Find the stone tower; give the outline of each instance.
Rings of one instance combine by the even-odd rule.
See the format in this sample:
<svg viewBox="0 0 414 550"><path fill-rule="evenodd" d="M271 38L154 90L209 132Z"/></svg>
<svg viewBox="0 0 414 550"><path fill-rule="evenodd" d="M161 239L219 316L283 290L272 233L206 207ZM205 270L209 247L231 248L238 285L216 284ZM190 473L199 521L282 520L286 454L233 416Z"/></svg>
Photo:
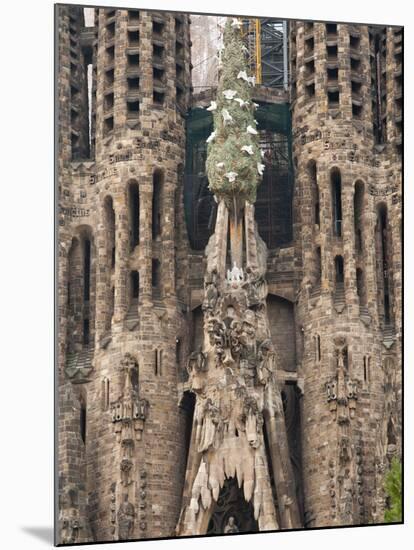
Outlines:
<svg viewBox="0 0 414 550"><path fill-rule="evenodd" d="M183 219L182 180L185 145L184 116L188 108L190 88L189 17L133 10L95 9L94 25L86 27L82 8L58 6L59 40L59 300L59 412L58 435L59 448L60 542L130 539L161 536L172 533L178 517L185 464L182 411L177 406L177 357L187 335L183 307L186 274L185 261L180 262L180 273L176 271L177 259L187 249L185 234L175 219Z"/></svg>
<svg viewBox="0 0 414 550"><path fill-rule="evenodd" d="M384 466L392 455L401 452L401 270L401 29L356 25L297 22L291 25L290 41L293 153L295 172L296 246L298 271L297 321L302 331L300 374L304 381L302 450L306 525L314 526L368 523L381 518L381 491Z"/></svg>

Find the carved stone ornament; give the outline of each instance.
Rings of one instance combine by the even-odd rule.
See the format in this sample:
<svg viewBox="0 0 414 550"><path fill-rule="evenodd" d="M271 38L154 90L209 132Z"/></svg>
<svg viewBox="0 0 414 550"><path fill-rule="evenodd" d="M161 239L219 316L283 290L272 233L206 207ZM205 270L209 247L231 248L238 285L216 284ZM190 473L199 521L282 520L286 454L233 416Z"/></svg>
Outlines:
<svg viewBox="0 0 414 550"><path fill-rule="evenodd" d="M128 501L128 495L124 495L124 499L119 508L117 513L118 531L118 536L119 540L129 540L132 536L135 516L135 512L133 504Z"/></svg>

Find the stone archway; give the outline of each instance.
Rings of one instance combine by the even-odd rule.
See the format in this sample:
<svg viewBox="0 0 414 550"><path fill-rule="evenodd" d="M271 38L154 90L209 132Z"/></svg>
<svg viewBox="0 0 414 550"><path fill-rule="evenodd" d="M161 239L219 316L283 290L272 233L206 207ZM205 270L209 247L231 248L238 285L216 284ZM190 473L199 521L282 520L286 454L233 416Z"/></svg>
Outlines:
<svg viewBox="0 0 414 550"><path fill-rule="evenodd" d="M224 534L230 518L234 518L235 528L228 532L238 532L242 533L259 531L258 524L254 517L253 505L251 501L248 503L244 497L242 488L239 488L236 478L227 478L220 492L219 497L213 508L207 530L207 534Z"/></svg>

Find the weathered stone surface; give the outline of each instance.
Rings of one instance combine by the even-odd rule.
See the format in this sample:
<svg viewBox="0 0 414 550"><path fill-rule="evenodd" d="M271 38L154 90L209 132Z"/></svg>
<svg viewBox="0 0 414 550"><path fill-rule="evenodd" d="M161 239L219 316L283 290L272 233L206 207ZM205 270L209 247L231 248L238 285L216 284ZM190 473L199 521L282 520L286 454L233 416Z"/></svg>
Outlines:
<svg viewBox="0 0 414 550"><path fill-rule="evenodd" d="M401 203L401 36L398 28L379 29L386 41L372 39L374 29L362 25L290 22L290 92L256 86L251 92L255 101L279 104L289 99L292 110L292 158L294 170L293 241L270 251L256 233L253 205L245 204L244 229L250 251L237 272L226 258L228 209L218 204L216 232L203 255L189 248L184 213L185 115L191 105L207 107L215 97L215 89L192 96L190 70L190 22L187 15L127 10L95 9L95 25L85 31L82 8L62 5L58 8L58 100L59 104L58 199L58 417L59 543L164 537L195 528L206 533L207 511L226 514L231 507L213 508L222 488L232 497L239 491L226 477L242 481L242 521L231 513L215 523L224 532L242 531L247 515L249 528L266 529L349 524L381 522L385 503L382 482L391 457L401 453L402 220ZM380 43L382 106L371 99L371 76L379 77L369 59ZM342 209L341 236L335 234L332 186L340 172ZM86 66L91 64L91 126L89 129ZM228 397L212 398L212 389L223 382L231 387Z"/></svg>

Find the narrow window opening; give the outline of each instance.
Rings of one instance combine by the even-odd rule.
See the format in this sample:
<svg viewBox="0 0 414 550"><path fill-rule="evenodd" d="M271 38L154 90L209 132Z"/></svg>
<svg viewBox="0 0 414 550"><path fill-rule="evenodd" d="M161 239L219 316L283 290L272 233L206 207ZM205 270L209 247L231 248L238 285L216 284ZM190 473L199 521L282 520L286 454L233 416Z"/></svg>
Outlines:
<svg viewBox="0 0 414 550"><path fill-rule="evenodd" d="M317 247L316 250L316 285L319 287L321 283L322 269L321 251L321 247Z"/></svg>
<svg viewBox="0 0 414 550"><path fill-rule="evenodd" d="M338 68L327 68L327 73L328 81L337 81L338 79Z"/></svg>
<svg viewBox="0 0 414 550"><path fill-rule="evenodd" d="M127 79L129 91L137 91L139 90L139 86L140 80L138 77L130 77Z"/></svg>
<svg viewBox="0 0 414 550"><path fill-rule="evenodd" d="M181 340L180 338L176 338L175 356L177 365L180 365L181 361Z"/></svg>
<svg viewBox="0 0 414 550"><path fill-rule="evenodd" d="M335 259L335 278L336 284L343 284L344 282L344 265L342 256L336 256Z"/></svg>
<svg viewBox="0 0 414 550"><path fill-rule="evenodd" d="M175 30L176 34L180 34L181 33L183 29L183 25L180 19L176 18L175 19Z"/></svg>
<svg viewBox="0 0 414 550"><path fill-rule="evenodd" d="M156 68L158 67L153 67L153 79L157 81L162 82L164 79L165 73L164 69Z"/></svg>
<svg viewBox="0 0 414 550"><path fill-rule="evenodd" d="M128 118L137 118L139 115L139 101L135 100L128 100L127 102L127 106Z"/></svg>
<svg viewBox="0 0 414 550"><path fill-rule="evenodd" d="M321 360L321 342L320 335L317 335L317 359L319 363Z"/></svg>
<svg viewBox="0 0 414 550"><path fill-rule="evenodd" d="M328 35L336 35L337 33L337 24L332 23L328 23L327 25L326 23L326 31Z"/></svg>
<svg viewBox="0 0 414 550"><path fill-rule="evenodd" d="M153 33L160 35L163 33L164 27L164 23L157 21L153 21Z"/></svg>
<svg viewBox="0 0 414 550"><path fill-rule="evenodd" d="M127 55L127 59L128 67L131 68L135 68L139 67L139 54L129 54Z"/></svg>
<svg viewBox="0 0 414 550"><path fill-rule="evenodd" d="M338 106L339 104L339 90L334 90L332 91L328 91L327 96L328 94L328 102L330 106Z"/></svg>
<svg viewBox="0 0 414 550"><path fill-rule="evenodd" d="M305 86L305 89L306 97L309 99L315 96L315 85L313 82L312 84Z"/></svg>
<svg viewBox="0 0 414 550"><path fill-rule="evenodd" d="M90 296L90 273L91 251L91 244L89 239L85 239L84 244L84 302L89 302Z"/></svg>
<svg viewBox="0 0 414 550"><path fill-rule="evenodd" d="M159 291L160 283L160 263L158 259L153 259L152 262L152 283L153 291Z"/></svg>
<svg viewBox="0 0 414 550"><path fill-rule="evenodd" d="M109 41L113 40L115 35L115 21L111 23L106 25L106 40Z"/></svg>
<svg viewBox="0 0 414 550"><path fill-rule="evenodd" d="M362 234L363 222L364 195L364 186L362 182L358 181L355 185L354 202L354 220L355 242L355 248L357 253L361 253L363 249L363 238Z"/></svg>
<svg viewBox="0 0 414 550"><path fill-rule="evenodd" d="M154 90L153 93L153 102L156 104L162 105L164 102L165 94L162 92L161 92Z"/></svg>
<svg viewBox="0 0 414 550"><path fill-rule="evenodd" d="M139 46L139 36L140 36L138 31L128 31L128 43L130 47L137 46Z"/></svg>
<svg viewBox="0 0 414 550"><path fill-rule="evenodd" d="M83 322L83 344L84 346L88 346L90 342L90 326L89 319L84 319Z"/></svg>
<svg viewBox="0 0 414 550"><path fill-rule="evenodd" d="M355 50L359 50L360 46L360 38L361 37L357 36L350 35L350 48L354 49Z"/></svg>
<svg viewBox="0 0 414 550"><path fill-rule="evenodd" d="M331 189L332 197L333 219L333 232L335 236L341 237L342 233L342 210L341 187L341 176L339 170L336 169L331 172Z"/></svg>
<svg viewBox="0 0 414 550"><path fill-rule="evenodd" d="M162 61L164 54L164 46L159 45L157 44L153 44L153 59L156 61Z"/></svg>
<svg viewBox="0 0 414 550"><path fill-rule="evenodd" d="M104 96L104 109L105 111L109 111L113 109L114 103L114 93L109 93Z"/></svg>
<svg viewBox="0 0 414 550"><path fill-rule="evenodd" d="M114 120L113 116L109 116L111 117L107 117L104 121L104 136L108 135L109 133L113 131L114 125Z"/></svg>
<svg viewBox="0 0 414 550"><path fill-rule="evenodd" d="M130 222L130 246L131 252L139 243L139 233L140 213L139 190L137 183L132 183L129 187L129 200Z"/></svg>
<svg viewBox="0 0 414 550"><path fill-rule="evenodd" d="M112 86L114 82L114 69L110 69L105 72L105 84L108 86Z"/></svg>
<svg viewBox="0 0 414 550"><path fill-rule="evenodd" d="M314 51L314 38L313 36L311 37L306 39L305 42L305 57L309 57L309 56L313 55Z"/></svg>
<svg viewBox="0 0 414 550"><path fill-rule="evenodd" d="M108 65L113 64L115 55L115 50L114 46L109 46L111 47L106 48L106 61Z"/></svg>
<svg viewBox="0 0 414 550"><path fill-rule="evenodd" d="M359 303L361 307L365 306L366 302L365 286L364 275L363 271L359 268L356 270L357 284L357 292L359 300Z"/></svg>
<svg viewBox="0 0 414 550"><path fill-rule="evenodd" d="M136 271L132 271L131 274L131 297L134 302L138 302L139 294L139 273Z"/></svg>
<svg viewBox="0 0 414 550"><path fill-rule="evenodd" d="M139 23L140 15L139 11L137 10L128 10L128 18L130 23L133 24L133 23L137 24Z"/></svg>
<svg viewBox="0 0 414 550"><path fill-rule="evenodd" d="M351 58L350 62L351 70L351 71L355 72L359 72L361 67L361 60L358 58Z"/></svg>
<svg viewBox="0 0 414 550"><path fill-rule="evenodd" d="M84 444L86 441L86 408L84 404L82 404L80 408L80 420L79 418L80 424L80 432L81 438Z"/></svg>
<svg viewBox="0 0 414 550"><path fill-rule="evenodd" d="M338 53L338 49L337 45L329 45L326 47L327 53L328 61L335 61L337 58Z"/></svg>
<svg viewBox="0 0 414 550"><path fill-rule="evenodd" d="M162 206L163 194L164 177L162 171L156 170L153 176L153 188L152 211L152 236L154 240L161 235Z"/></svg>

